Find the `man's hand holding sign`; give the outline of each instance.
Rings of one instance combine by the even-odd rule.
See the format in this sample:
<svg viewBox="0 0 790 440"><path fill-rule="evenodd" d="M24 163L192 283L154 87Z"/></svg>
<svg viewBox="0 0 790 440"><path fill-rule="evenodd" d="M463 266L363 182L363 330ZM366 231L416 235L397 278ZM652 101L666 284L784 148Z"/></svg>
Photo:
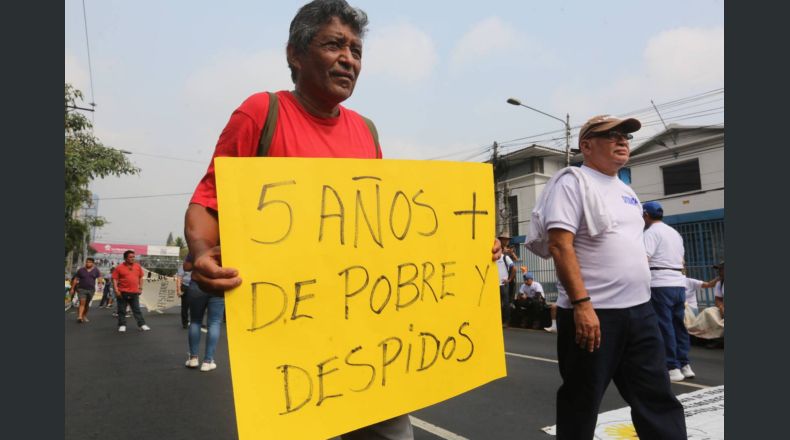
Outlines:
<svg viewBox="0 0 790 440"><path fill-rule="evenodd" d="M226 295L229 346L240 438L316 438L330 436L439 402L504 375L503 343L499 321L496 271L492 262L493 194L490 165L431 162L264 158L260 159L218 159L217 166L223 261L244 275L240 285Z"/></svg>
<svg viewBox="0 0 790 440"><path fill-rule="evenodd" d="M300 8L290 26L286 55L295 90L253 94L234 111L221 134L211 163L192 197L185 219L185 235L195 260L192 279L213 296L226 291L228 335L239 438L245 440L256 438L327 438L344 432L343 440L374 437L390 440L413 440L413 432L406 412L444 400L506 374L499 314L495 261L502 253L494 232L492 171L490 165L369 160L383 157L374 123L340 104L352 95L362 64L362 42L367 24L367 14L341 0L315 0Z"/></svg>

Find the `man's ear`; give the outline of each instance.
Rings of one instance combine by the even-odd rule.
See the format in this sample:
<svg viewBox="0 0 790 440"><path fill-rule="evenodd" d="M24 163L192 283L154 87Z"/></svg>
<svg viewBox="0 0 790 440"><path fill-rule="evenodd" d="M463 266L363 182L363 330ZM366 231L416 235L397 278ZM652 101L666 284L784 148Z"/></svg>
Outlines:
<svg viewBox="0 0 790 440"><path fill-rule="evenodd" d="M298 70L300 69L300 65L299 58L297 54L296 50L292 44L288 44L286 50L287 59L288 65Z"/></svg>

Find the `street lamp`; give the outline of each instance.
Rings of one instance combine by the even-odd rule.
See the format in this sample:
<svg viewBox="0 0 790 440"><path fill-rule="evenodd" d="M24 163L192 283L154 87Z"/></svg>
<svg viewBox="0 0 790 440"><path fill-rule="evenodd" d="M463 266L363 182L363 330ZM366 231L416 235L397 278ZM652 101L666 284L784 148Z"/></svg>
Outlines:
<svg viewBox="0 0 790 440"><path fill-rule="evenodd" d="M564 124L565 128L566 142L566 166L570 166L570 135L569 114L566 113L566 118L564 121L561 119L552 115L524 104L519 100L511 97L507 99L507 103L518 106L522 106L529 109L559 121Z"/></svg>

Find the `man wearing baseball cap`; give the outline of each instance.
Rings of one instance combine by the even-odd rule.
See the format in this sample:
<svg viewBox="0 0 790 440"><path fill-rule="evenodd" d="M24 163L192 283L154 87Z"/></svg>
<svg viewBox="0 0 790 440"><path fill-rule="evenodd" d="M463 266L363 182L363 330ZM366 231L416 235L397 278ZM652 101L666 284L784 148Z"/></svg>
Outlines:
<svg viewBox="0 0 790 440"><path fill-rule="evenodd" d="M502 255L495 261L498 269L500 294L502 326L505 328L509 326L510 319L512 295L510 295L510 283L515 279L515 265L513 260L504 250L508 247L511 236L506 232L502 232L498 237L503 251Z"/></svg>
<svg viewBox="0 0 790 440"><path fill-rule="evenodd" d="M556 180L541 206L544 226L548 237L548 250L555 263L558 279L557 321L559 369L563 382L557 393L557 440L593 438L602 397L610 381L614 381L620 393L630 405L635 429L640 438L663 439L686 439L684 409L672 392L665 362L664 346L654 310L651 304L650 277L643 238L642 207L634 191L617 178L617 173L629 160L631 134L642 127L637 119L600 115L590 119L579 131L579 146L585 162L578 171L562 173Z"/></svg>
<svg viewBox="0 0 790 440"><path fill-rule="evenodd" d="M696 376L691 368L689 359L690 339L684 322L685 312L685 293L686 279L683 273L684 259L684 248L682 236L674 229L662 221L664 212L660 202L651 201L643 204L643 217L645 225L644 239L651 275L651 302L658 318L659 327L664 341L667 367L671 381L679 381Z"/></svg>

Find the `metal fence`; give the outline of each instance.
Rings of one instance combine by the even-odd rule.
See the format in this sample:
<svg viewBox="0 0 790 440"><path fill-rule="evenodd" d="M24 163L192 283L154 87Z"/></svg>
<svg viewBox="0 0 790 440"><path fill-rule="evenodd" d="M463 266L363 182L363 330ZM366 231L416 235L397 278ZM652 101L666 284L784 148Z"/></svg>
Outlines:
<svg viewBox="0 0 790 440"><path fill-rule="evenodd" d="M711 266L724 259L724 221L720 220L699 222L676 224L672 225L681 235L684 241L687 276L704 281L709 281L716 277L716 272ZM521 261L516 263L519 268L526 266L538 282L543 286L547 301L554 302L558 295L557 284L558 280L556 274L555 267L552 259L542 259L528 250L523 244L519 244L517 252ZM714 306L714 294L712 289L702 289L697 295L699 309ZM519 269L517 279L519 283L524 282Z"/></svg>
<svg viewBox="0 0 790 440"><path fill-rule="evenodd" d="M720 261L724 260L724 219L720 220L704 221L699 222L671 224L683 237L687 272L687 277L707 281L712 280L718 273L711 267ZM697 294L700 309L714 305L714 298L713 289L705 289Z"/></svg>
<svg viewBox="0 0 790 440"><path fill-rule="evenodd" d="M516 279L519 284L523 282L523 278L521 275L521 267L528 267L529 271L533 274L534 280L539 282L543 287L547 302L555 302L558 295L557 284L558 280L556 274L554 263L552 259L544 259L536 255L527 249L524 244L519 244L517 253L521 261L515 263L519 268Z"/></svg>

